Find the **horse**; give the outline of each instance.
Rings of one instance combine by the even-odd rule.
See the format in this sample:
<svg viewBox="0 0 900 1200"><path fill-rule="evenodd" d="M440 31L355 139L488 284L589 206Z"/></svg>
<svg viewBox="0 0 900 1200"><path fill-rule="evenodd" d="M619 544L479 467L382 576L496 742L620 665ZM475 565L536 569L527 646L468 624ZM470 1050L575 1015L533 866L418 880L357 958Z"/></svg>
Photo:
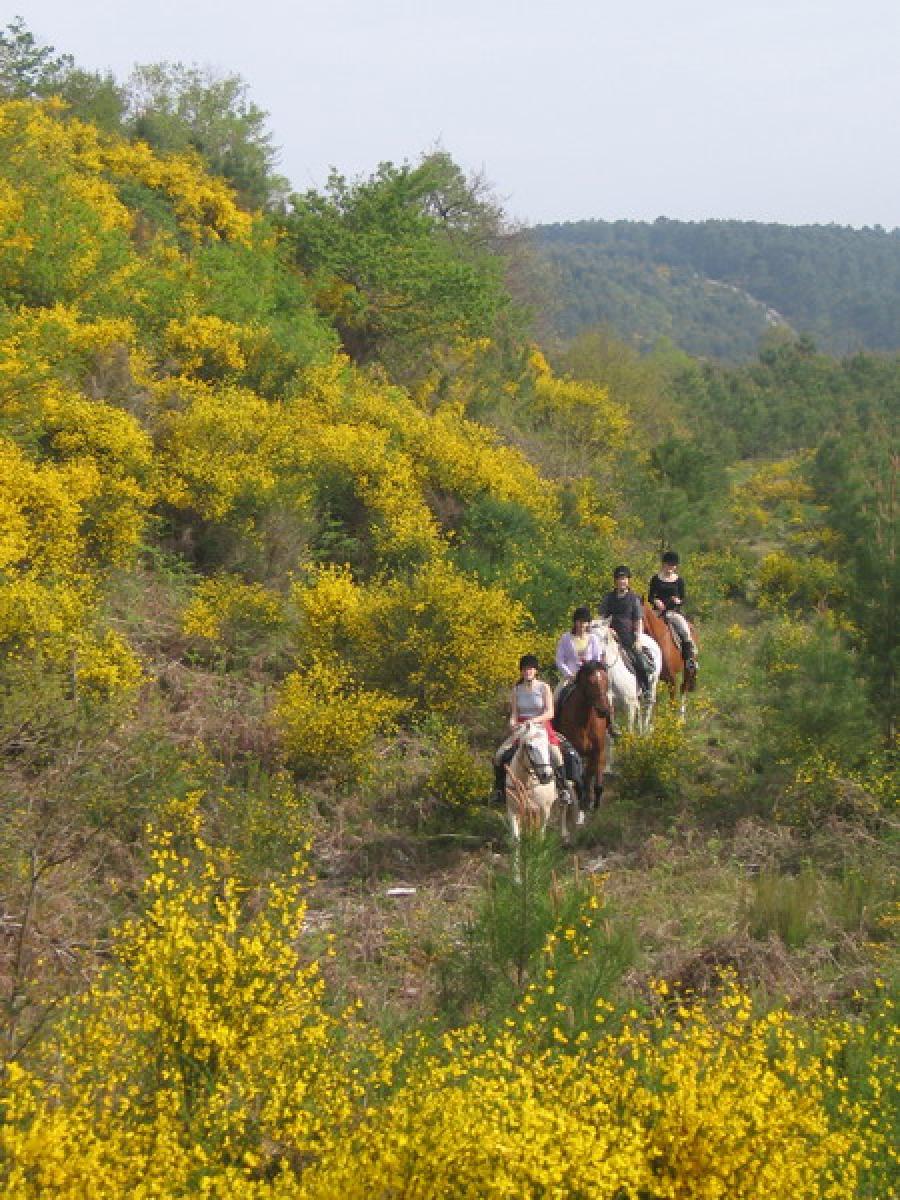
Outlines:
<svg viewBox="0 0 900 1200"><path fill-rule="evenodd" d="M604 651L615 706L620 711L624 711L628 732L636 730L642 734L649 731L656 699L656 691L662 664L662 655L659 645L647 634L641 634L640 645L650 656L653 662L653 671L650 678L650 696L644 701L639 694L636 676L626 663L619 643L608 618L598 618L593 621L590 628L597 638Z"/></svg>
<svg viewBox="0 0 900 1200"><path fill-rule="evenodd" d="M669 686L672 698L679 700L679 716L683 719L686 712L686 696L696 688L696 666L688 670L681 652L676 643L668 623L663 616L645 601L643 607L643 617L644 627L657 643L662 653L662 666L660 679ZM693 638L696 645L695 634Z"/></svg>
<svg viewBox="0 0 900 1200"><path fill-rule="evenodd" d="M606 743L609 720L608 680L607 671L599 661L585 662L577 671L572 688L562 696L560 706L553 720L554 728L567 739L581 756L584 763L583 796L579 798L583 809L596 807L603 792L603 778L606 761ZM579 824L583 818L580 811L575 814Z"/></svg>
<svg viewBox="0 0 900 1200"><path fill-rule="evenodd" d="M556 777L550 753L549 735L543 723L527 721L517 728L518 746L507 768L506 786L505 790L507 813L513 840L518 843L523 826L543 834L548 824L557 795ZM563 839L567 837L566 820L566 804L561 797L560 810L560 834Z"/></svg>

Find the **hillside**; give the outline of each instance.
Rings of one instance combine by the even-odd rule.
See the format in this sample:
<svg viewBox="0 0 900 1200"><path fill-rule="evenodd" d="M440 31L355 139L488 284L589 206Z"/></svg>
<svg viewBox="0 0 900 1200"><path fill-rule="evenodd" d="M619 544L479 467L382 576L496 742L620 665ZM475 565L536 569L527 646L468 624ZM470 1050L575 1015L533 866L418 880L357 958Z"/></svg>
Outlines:
<svg viewBox="0 0 900 1200"><path fill-rule="evenodd" d="M765 330L781 326L809 336L827 353L844 354L859 349L888 351L900 349L900 231L822 226L799 227L736 221L682 222L661 218L654 222L585 221L535 227L532 237L556 270L558 298L557 328L567 338L592 325L606 325L628 342L646 348L664 336L690 354L733 361L752 357Z"/></svg>
<svg viewBox="0 0 900 1200"><path fill-rule="evenodd" d="M9 70L18 94L0 102L0 1191L11 1200L221 1197L249 1200L566 1196L757 1200L883 1200L895 1176L896 830L896 429L900 358L860 353L839 361L788 335L741 369L701 363L666 347L649 356L596 331L546 353L533 339L515 289L521 264L499 205L443 151L272 204L271 161L211 151L172 94L222 98L201 73L161 64L142 73L158 85L137 122L124 104L87 119L119 86L56 61L44 88ZM623 560L642 588L664 544L680 548L701 646L701 683L683 724L663 701L648 736L624 735L601 803L569 845L526 838L517 870L490 780L520 654L537 652L552 683L554 647L576 604L596 601Z"/></svg>

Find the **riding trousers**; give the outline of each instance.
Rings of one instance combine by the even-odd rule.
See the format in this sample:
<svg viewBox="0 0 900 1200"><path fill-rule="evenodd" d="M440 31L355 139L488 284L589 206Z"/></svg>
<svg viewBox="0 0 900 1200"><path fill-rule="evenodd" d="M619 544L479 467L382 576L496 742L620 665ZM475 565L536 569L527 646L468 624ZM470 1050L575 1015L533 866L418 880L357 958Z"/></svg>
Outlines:
<svg viewBox="0 0 900 1200"><path fill-rule="evenodd" d="M665 614L665 620L673 627L678 639L683 643L688 643L692 642L692 638L690 628L686 618L683 614L676 612L670 611Z"/></svg>

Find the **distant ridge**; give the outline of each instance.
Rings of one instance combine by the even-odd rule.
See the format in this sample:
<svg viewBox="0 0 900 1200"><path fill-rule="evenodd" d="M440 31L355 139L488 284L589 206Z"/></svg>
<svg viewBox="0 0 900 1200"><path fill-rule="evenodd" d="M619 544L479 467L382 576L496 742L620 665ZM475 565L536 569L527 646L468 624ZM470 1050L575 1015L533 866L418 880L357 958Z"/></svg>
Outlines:
<svg viewBox="0 0 900 1200"><path fill-rule="evenodd" d="M665 336L691 354L727 360L747 359L755 353L760 337L772 326L783 325L812 336L821 349L837 355L859 350L900 351L900 229L856 228L834 225L795 226L726 220L684 222L660 218L653 222L591 220L535 226L533 240L552 263L557 281L556 331L567 338L592 325L605 325L630 342L646 348Z"/></svg>

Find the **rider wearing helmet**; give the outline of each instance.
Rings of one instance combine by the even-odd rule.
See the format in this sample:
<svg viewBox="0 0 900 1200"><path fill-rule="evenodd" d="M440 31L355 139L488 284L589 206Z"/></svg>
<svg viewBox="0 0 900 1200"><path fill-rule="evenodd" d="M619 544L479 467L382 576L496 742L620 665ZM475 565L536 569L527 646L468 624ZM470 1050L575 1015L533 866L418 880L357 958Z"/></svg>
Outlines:
<svg viewBox="0 0 900 1200"><path fill-rule="evenodd" d="M509 725L512 732L500 746L494 756L495 793L498 800L502 801L505 795L506 779L506 768L515 753L517 742L516 730L524 721L542 722L546 727L550 744L550 755L559 785L563 762L558 736L552 725L554 710L553 698L549 685L538 678L539 662L534 654L525 654L519 661L519 679L512 690Z"/></svg>
<svg viewBox="0 0 900 1200"><path fill-rule="evenodd" d="M693 642L691 630L683 611L685 596L685 586L683 578L678 574L679 556L675 551L668 550L662 554L660 570L652 577L649 584L648 601L665 619L673 627L681 646L685 667L689 670L697 670L696 647Z"/></svg>
<svg viewBox="0 0 900 1200"><path fill-rule="evenodd" d="M623 651L628 657L634 669L641 690L645 697L649 693L651 685L646 663L639 646L639 640L643 632L643 614L640 598L630 588L631 572L627 566L619 565L613 571L614 590L605 595L600 607L600 614L609 619Z"/></svg>
<svg viewBox="0 0 900 1200"><path fill-rule="evenodd" d="M604 651L597 636L590 632L591 612L587 606L578 606L573 614L571 631L562 634L557 644L555 661L560 675L560 681L562 685L572 680L581 666L588 661L598 661L605 665Z"/></svg>

